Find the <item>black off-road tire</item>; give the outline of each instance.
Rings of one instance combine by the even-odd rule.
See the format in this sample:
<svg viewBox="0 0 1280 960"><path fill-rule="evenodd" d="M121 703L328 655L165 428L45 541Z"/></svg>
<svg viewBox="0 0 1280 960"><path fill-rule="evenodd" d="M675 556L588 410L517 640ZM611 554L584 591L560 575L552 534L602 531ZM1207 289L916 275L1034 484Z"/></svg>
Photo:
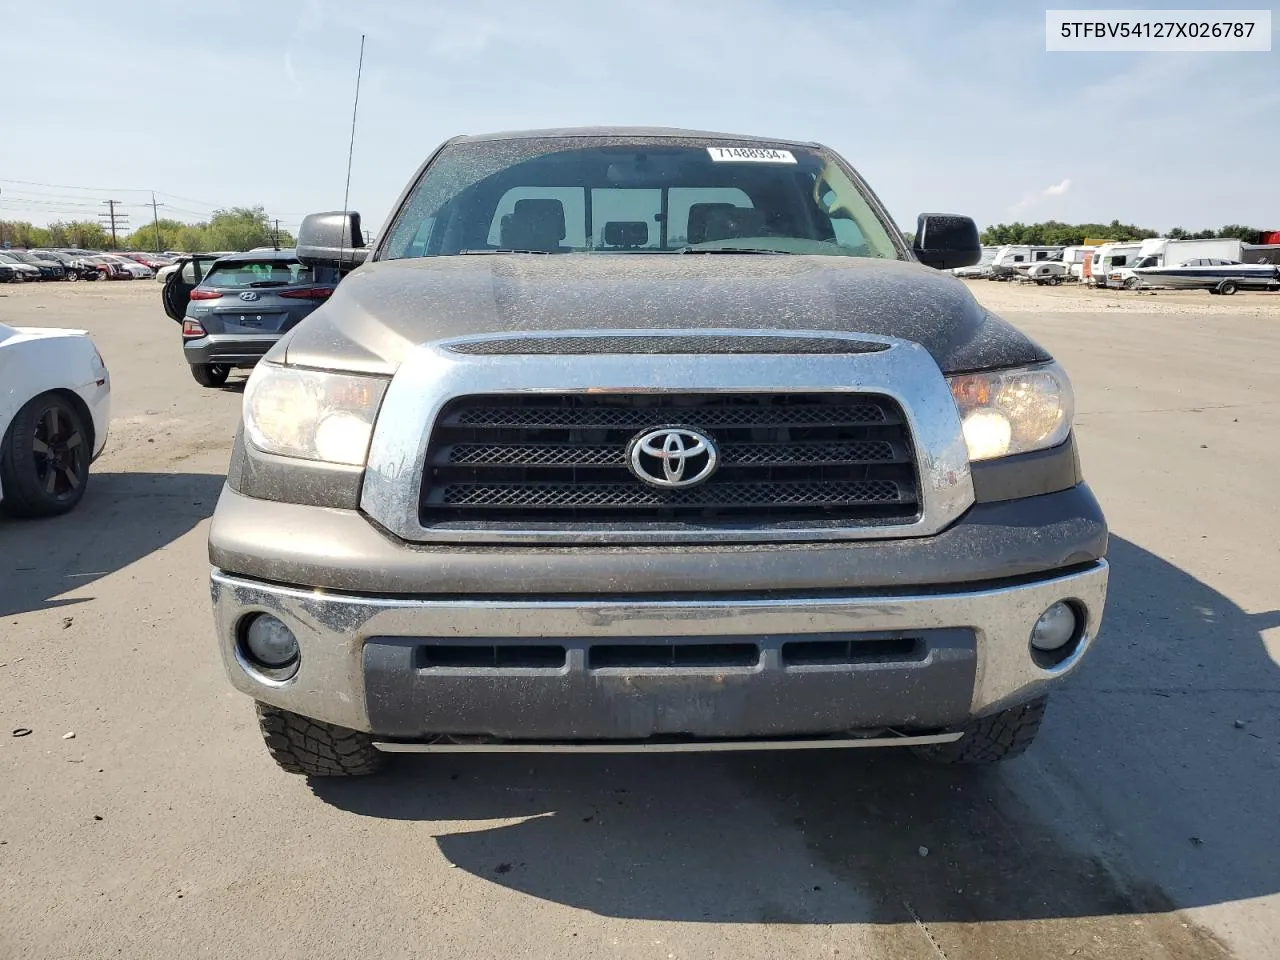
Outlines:
<svg viewBox="0 0 1280 960"><path fill-rule="evenodd" d="M88 481L93 438L85 418L68 397L57 392L47 392L31 399L17 412L4 436L0 438L0 482L3 486L4 498L0 511L14 517L28 518L49 517L67 513L77 505L83 497ZM56 476L49 480L55 452L61 459ZM52 413L55 430L48 431L46 418ZM44 453L36 452L36 444L44 445ZM75 446L62 449L68 443Z"/></svg>
<svg viewBox="0 0 1280 960"><path fill-rule="evenodd" d="M1047 704L1047 697L1041 697L1026 704L972 721L963 728L964 735L957 741L913 748L917 756L932 762L946 764L991 764L1014 758L1025 752L1031 745L1041 725Z"/></svg>
<svg viewBox="0 0 1280 960"><path fill-rule="evenodd" d="M224 364L193 364L190 369L195 380L204 387L221 387L226 383L231 371L230 365Z"/></svg>
<svg viewBox="0 0 1280 960"><path fill-rule="evenodd" d="M261 703L256 703L259 723L269 754L284 771L311 777L344 777L370 775L379 772L384 762L384 755L373 746L371 735L312 719Z"/></svg>

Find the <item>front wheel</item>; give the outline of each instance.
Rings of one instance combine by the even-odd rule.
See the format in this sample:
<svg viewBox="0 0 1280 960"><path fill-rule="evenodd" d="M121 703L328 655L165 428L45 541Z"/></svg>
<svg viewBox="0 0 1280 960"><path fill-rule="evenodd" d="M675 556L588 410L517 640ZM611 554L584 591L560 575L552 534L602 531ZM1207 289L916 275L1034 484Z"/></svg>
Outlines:
<svg viewBox="0 0 1280 960"><path fill-rule="evenodd" d="M256 706L261 731L269 753L283 771L313 777L341 777L370 775L378 772L384 762L384 755L373 746L371 735L312 719L258 702Z"/></svg>
<svg viewBox="0 0 1280 960"><path fill-rule="evenodd" d="M0 482L5 492L0 509L13 516L29 518L59 515L74 509L83 496L88 478L92 444L89 432L79 412L67 397L51 391L33 398L18 411L0 444Z"/></svg>
<svg viewBox="0 0 1280 960"><path fill-rule="evenodd" d="M191 368L192 375L199 384L206 387L219 387L225 384L232 368L226 364L193 364Z"/></svg>
<svg viewBox="0 0 1280 960"><path fill-rule="evenodd" d="M1238 288L1238 284L1232 280L1224 280L1218 285L1217 292L1222 295L1234 295Z"/></svg>
<svg viewBox="0 0 1280 960"><path fill-rule="evenodd" d="M1130 290L1136 290L1140 288L1141 284L1141 280L1136 277L1126 278L1124 285L1125 289Z"/></svg>
<svg viewBox="0 0 1280 960"><path fill-rule="evenodd" d="M932 762L946 764L990 764L1018 757L1030 747L1041 725L1047 703L1047 697L1041 697L1026 704L971 721L962 728L963 736L957 741L912 748L917 756Z"/></svg>

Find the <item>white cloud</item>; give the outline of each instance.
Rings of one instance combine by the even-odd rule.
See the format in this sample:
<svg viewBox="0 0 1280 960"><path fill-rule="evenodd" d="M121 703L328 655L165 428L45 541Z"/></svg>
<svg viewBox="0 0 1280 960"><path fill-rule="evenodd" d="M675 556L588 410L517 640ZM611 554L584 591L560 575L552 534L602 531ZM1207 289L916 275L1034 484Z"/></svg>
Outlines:
<svg viewBox="0 0 1280 960"><path fill-rule="evenodd" d="M1008 208L1011 213L1016 213L1037 205L1046 198L1060 197L1066 195L1070 188L1073 181L1069 178L1065 178L1058 183L1049 185L1037 193L1028 194Z"/></svg>

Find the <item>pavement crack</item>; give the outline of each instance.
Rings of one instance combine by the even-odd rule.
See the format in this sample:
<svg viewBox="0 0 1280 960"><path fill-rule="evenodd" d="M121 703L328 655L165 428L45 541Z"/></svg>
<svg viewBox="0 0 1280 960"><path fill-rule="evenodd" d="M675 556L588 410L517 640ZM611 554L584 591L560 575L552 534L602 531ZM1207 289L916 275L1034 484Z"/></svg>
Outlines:
<svg viewBox="0 0 1280 960"><path fill-rule="evenodd" d="M942 960L949 960L948 956L943 948L909 902L904 897L901 902L916 926L931 947L934 954Z"/></svg>

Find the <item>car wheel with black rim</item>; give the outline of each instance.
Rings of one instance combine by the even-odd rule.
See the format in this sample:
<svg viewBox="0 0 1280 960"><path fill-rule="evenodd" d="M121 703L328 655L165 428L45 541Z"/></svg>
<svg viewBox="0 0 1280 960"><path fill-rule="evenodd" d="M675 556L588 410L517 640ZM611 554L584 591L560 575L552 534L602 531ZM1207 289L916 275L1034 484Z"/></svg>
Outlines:
<svg viewBox="0 0 1280 960"><path fill-rule="evenodd" d="M51 392L37 396L19 410L0 444L0 481L3 485L4 499L0 509L15 517L43 517L67 513L82 499L87 482L92 451L92 439L83 417L70 398L60 393Z"/></svg>
<svg viewBox="0 0 1280 960"><path fill-rule="evenodd" d="M201 385L207 387L219 387L225 384L232 368L226 364L196 364L191 366L191 371L194 378Z"/></svg>

